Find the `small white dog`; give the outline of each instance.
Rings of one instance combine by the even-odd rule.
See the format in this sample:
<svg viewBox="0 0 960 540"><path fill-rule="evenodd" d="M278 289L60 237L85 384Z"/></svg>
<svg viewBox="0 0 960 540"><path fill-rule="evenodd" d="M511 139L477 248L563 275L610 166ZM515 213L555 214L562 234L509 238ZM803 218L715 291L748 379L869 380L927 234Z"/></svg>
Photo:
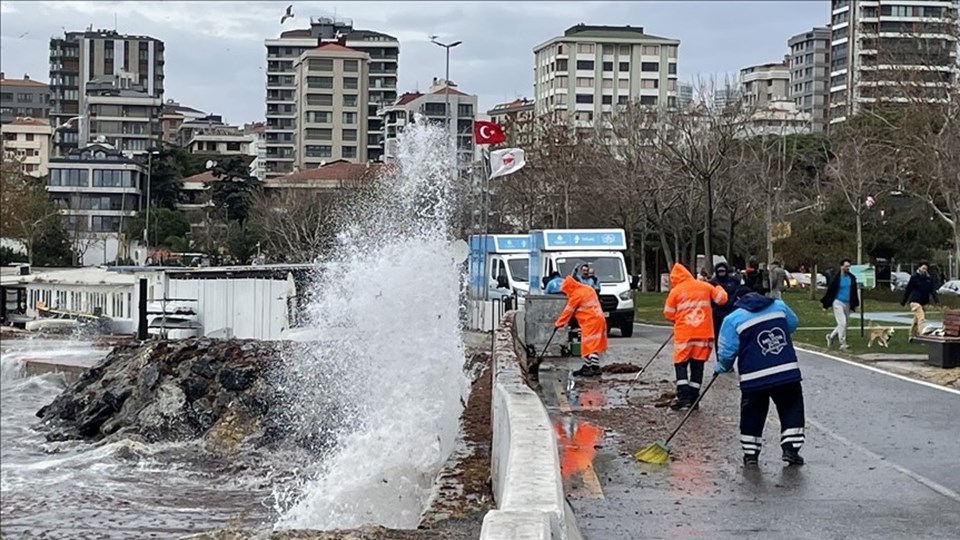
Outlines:
<svg viewBox="0 0 960 540"><path fill-rule="evenodd" d="M869 340L867 345L869 349L875 341L880 346L887 348L889 347L889 341L894 333L894 329L887 327L872 327L870 330Z"/></svg>

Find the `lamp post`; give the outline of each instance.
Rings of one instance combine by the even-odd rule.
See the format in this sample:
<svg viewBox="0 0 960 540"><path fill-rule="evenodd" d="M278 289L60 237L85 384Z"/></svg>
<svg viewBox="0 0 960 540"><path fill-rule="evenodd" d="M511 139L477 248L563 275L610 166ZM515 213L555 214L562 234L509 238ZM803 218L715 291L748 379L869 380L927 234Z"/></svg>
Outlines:
<svg viewBox="0 0 960 540"><path fill-rule="evenodd" d="M159 151L155 150L148 150L148 162L147 181L146 198L145 202L146 206L145 225L143 237L146 251L146 256L150 257L149 244L150 212L150 202L152 173L152 155L159 155Z"/></svg>
<svg viewBox="0 0 960 540"><path fill-rule="evenodd" d="M445 49L446 60L445 69L445 116L448 132L452 134L455 133L451 127L451 116L449 104L450 98L449 86L450 64L450 49L459 45L463 42L461 41L457 41L447 44L437 41L437 36L430 36L431 42Z"/></svg>

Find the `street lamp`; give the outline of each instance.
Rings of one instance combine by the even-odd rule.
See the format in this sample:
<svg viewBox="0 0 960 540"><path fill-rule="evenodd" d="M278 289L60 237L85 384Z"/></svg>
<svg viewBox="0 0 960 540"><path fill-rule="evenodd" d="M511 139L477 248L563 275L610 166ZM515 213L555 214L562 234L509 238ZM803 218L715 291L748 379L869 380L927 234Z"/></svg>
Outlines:
<svg viewBox="0 0 960 540"><path fill-rule="evenodd" d="M457 41L447 44L437 41L438 36L434 35L435 36L429 36L432 43L445 49L446 58L445 77L445 84L446 88L445 95L445 117L448 131L453 134L454 132L451 128L451 116L449 104L450 98L449 86L450 66L450 49L459 45L462 44L462 41Z"/></svg>
<svg viewBox="0 0 960 540"><path fill-rule="evenodd" d="M152 155L159 155L160 152L156 150L148 150L148 165L147 178L146 201L145 227L143 237L147 256L150 257L149 242L150 214L150 202L152 173Z"/></svg>

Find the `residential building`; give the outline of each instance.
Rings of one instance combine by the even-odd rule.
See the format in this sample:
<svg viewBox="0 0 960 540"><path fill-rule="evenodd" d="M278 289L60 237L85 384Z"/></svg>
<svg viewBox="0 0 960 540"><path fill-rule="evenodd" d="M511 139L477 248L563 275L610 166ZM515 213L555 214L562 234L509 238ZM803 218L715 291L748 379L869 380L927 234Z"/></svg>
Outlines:
<svg viewBox="0 0 960 540"><path fill-rule="evenodd" d="M129 239L124 238L122 233L125 221L134 216L136 212L145 208L145 198L142 190L146 183L147 170L141 161L134 159L124 152L107 143L98 142L73 151L65 157L50 158L47 190L63 216L64 224L71 237L84 265L103 264L129 255Z"/></svg>
<svg viewBox="0 0 960 540"><path fill-rule="evenodd" d="M159 147L163 136L161 122L163 98L151 96L143 87L135 83L130 74L108 75L87 82L85 95L86 103L84 116L79 123L79 140L103 140L120 150L142 155L150 148Z"/></svg>
<svg viewBox="0 0 960 540"><path fill-rule="evenodd" d="M830 29L826 27L815 27L808 31L795 35L788 40L790 76L789 87L789 98L796 104L800 111L810 113L812 120L812 131L817 132L823 131L827 106L830 65Z"/></svg>
<svg viewBox="0 0 960 540"><path fill-rule="evenodd" d="M957 78L957 19L960 0L913 0L901 3L854 0L831 0L831 37L828 124L839 123L856 114L863 108L920 100L939 101L945 98L949 86Z"/></svg>
<svg viewBox="0 0 960 540"><path fill-rule="evenodd" d="M382 118L385 131L385 147L384 162L396 159L399 134L403 131L405 125L413 123L418 113L428 120L441 125L446 123L448 116L446 108L449 103L449 116L450 124L456 127L456 150L458 167L463 168L474 160L476 150L473 139L473 123L476 117L477 97L460 91L455 83L434 78L433 83L426 93L414 92L405 93L392 105L381 109L379 113Z"/></svg>
<svg viewBox="0 0 960 540"><path fill-rule="evenodd" d="M764 108L770 102L785 100L789 98L790 71L786 60L779 62L750 66L740 70L740 94L746 105L750 107Z"/></svg>
<svg viewBox="0 0 960 540"><path fill-rule="evenodd" d="M23 172L36 177L41 177L47 175L51 140L53 131L46 119L24 118L20 117L15 119L11 122L0 125L0 146L4 159L10 159L19 161Z"/></svg>
<svg viewBox="0 0 960 540"><path fill-rule="evenodd" d="M357 163L344 160L335 160L316 168L307 169L281 176L272 178L267 180L264 187L267 192L277 193L282 190L315 190L334 191L355 189L372 180L388 165L373 162Z"/></svg>
<svg viewBox="0 0 960 540"><path fill-rule="evenodd" d="M677 103L677 58L680 41L646 34L642 27L620 26L601 26L580 24L567 29L563 36L555 37L534 47L534 109L537 116L557 114L575 122L577 126L590 127L594 119L611 116L617 106L633 102L651 106L660 105L675 107Z"/></svg>
<svg viewBox="0 0 960 540"><path fill-rule="evenodd" d="M801 110L793 101L784 99L767 102L762 106L752 111L749 118L741 132L741 137L767 136L782 136L802 134L807 134L812 132L813 119L811 113Z"/></svg>
<svg viewBox="0 0 960 540"><path fill-rule="evenodd" d="M694 86L690 83L680 82L678 85L678 104L680 108L685 108L691 105L694 100Z"/></svg>
<svg viewBox="0 0 960 540"><path fill-rule="evenodd" d="M329 42L303 52L294 64L295 73L294 126L294 170L314 168L327 161L341 159L356 162L367 161L367 130L369 69L370 53L355 50L337 43Z"/></svg>
<svg viewBox="0 0 960 540"><path fill-rule="evenodd" d="M534 101L527 98L519 98L512 101L501 103L486 112L490 120L502 126L510 139L520 146L532 143L535 128L534 121Z"/></svg>
<svg viewBox="0 0 960 540"><path fill-rule="evenodd" d="M7 79L4 73L0 72L0 124L5 124L21 117L30 117L36 119L48 119L50 115L50 87L45 83L34 80L25 74L22 79Z"/></svg>
<svg viewBox="0 0 960 540"><path fill-rule="evenodd" d="M351 20L322 17L311 19L310 28L283 32L279 38L265 40L267 68L266 123L266 177L271 177L293 172L297 143L294 139L297 118L296 103L296 62L304 52L316 48L324 42L334 41L352 50L368 53L370 59L368 70L366 113L366 139L358 141L358 146L365 146L366 159L375 161L381 159L383 152L383 134L382 121L376 112L381 106L393 103L397 98L397 63L400 45L395 37L375 31L355 29Z"/></svg>
<svg viewBox="0 0 960 540"><path fill-rule="evenodd" d="M248 154L254 157L251 165L251 174L263 182L265 179L266 149L265 142L265 126L264 122L254 122L243 126L243 133L251 138L251 142Z"/></svg>
<svg viewBox="0 0 960 540"><path fill-rule="evenodd" d="M727 84L726 86L714 88L712 96L712 106L714 110L722 110L737 103L742 99L738 88L733 87L733 85Z"/></svg>
<svg viewBox="0 0 960 540"><path fill-rule="evenodd" d="M96 133L113 134L122 147L140 153L141 142L130 142L128 147L123 127L131 128L133 124L147 124L148 133L133 133L135 141L143 140L136 135L146 135L151 145L160 137L159 119L164 87L164 43L154 37L122 34L111 30L94 30L90 27L85 31L65 32L64 36L51 38L49 46L51 105L51 122L55 129L54 155L62 156L97 139ZM122 117L124 105L139 113L146 109L156 109L149 118L127 123ZM88 94L88 82L110 80L115 85L112 91L99 84L92 85ZM114 122L116 125L90 126L91 122ZM101 118L94 120L92 116L101 112ZM91 102L87 96L96 98Z"/></svg>
<svg viewBox="0 0 960 540"><path fill-rule="evenodd" d="M163 106L161 114L161 127L163 142L171 144L177 144L177 137L180 127L184 122L205 117L207 113L182 105L174 100L168 99Z"/></svg>

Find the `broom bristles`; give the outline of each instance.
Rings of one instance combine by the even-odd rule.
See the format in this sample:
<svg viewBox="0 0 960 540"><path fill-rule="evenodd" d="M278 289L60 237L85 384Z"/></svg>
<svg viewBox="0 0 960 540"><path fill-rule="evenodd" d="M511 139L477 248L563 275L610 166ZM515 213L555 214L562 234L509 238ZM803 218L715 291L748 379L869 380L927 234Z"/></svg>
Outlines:
<svg viewBox="0 0 960 540"><path fill-rule="evenodd" d="M663 464L669 459L669 449L664 441L658 441L642 449L635 453L635 457L638 461L655 464Z"/></svg>

